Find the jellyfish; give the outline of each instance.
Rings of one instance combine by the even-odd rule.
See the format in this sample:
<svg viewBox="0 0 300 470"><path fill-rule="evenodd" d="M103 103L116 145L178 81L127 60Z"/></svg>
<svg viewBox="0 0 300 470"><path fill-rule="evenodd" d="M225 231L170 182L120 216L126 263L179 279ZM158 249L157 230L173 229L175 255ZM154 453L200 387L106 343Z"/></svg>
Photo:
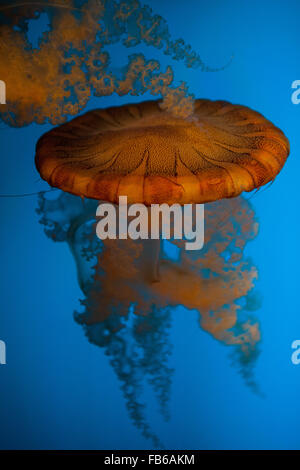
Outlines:
<svg viewBox="0 0 300 470"><path fill-rule="evenodd" d="M161 410L166 415L172 373L167 364L171 350L166 339L171 320L171 311L179 305L198 312L200 326L221 343L233 348L235 363L247 384L254 389L253 367L259 351L260 333L259 323L253 313L257 298L253 292L257 271L251 260L244 256L245 245L257 235L258 226L251 204L240 195L244 191L252 191L274 180L286 161L289 151L288 140L281 131L260 114L247 108L222 101L195 100L194 114L188 118L166 110L160 101L149 101L138 104L91 111L44 134L37 143L35 162L40 174L50 185L63 191L54 202L40 196L39 210L48 235L56 240L67 240L77 264L79 282L84 295L82 312L76 313L75 318L84 328L89 341L105 349L121 382L129 411L134 423L157 445L158 441L146 422L137 392L141 377L148 377L158 397ZM108 201L117 206L119 196L125 195L130 205L138 202L146 205L166 203L189 204L205 203L205 245L201 251L185 251L183 240L129 240L99 240L95 233L97 201Z"/></svg>
<svg viewBox="0 0 300 470"><path fill-rule="evenodd" d="M167 112L162 105L163 101L148 101L135 105L128 105L91 111L44 134L37 143L36 154L36 166L41 176L52 186L82 197L97 199L117 204L120 196L126 196L129 203L142 203L146 205L166 203L189 204L205 203L238 196L244 191L251 191L273 180L281 169L289 153L289 143L283 132L258 113L244 106L233 105L227 102L198 99L194 104L194 115L190 118L184 118L175 112ZM148 266L152 262L151 272L154 281L158 275L160 240L146 240L143 264Z"/></svg>
<svg viewBox="0 0 300 470"><path fill-rule="evenodd" d="M245 245L257 235L258 226L251 204L240 196L242 192L258 189L274 179L284 165L289 152L289 144L283 133L260 114L248 108L221 101L195 100L184 82L174 86L174 74L170 65L162 72L159 62L138 53L130 55L124 66L117 71L112 67L109 46L119 41L126 49L142 43L160 50L174 60L182 60L186 67L210 71L195 51L181 39L172 39L165 20L137 0L107 2L100 0L25 2L2 2L0 9L1 34L4 39L0 45L0 76L8 84L15 83L8 93L7 106L0 113L1 119L10 126L24 126L33 122L60 125L43 136L37 144L36 165L42 178L63 192L39 194L38 213L47 235L57 242L67 242L76 263L78 281L83 294L82 311L74 313L76 321L81 324L89 341L105 351L121 383L128 411L133 422L157 448L162 444L148 424L141 396L143 380L147 378L157 397L160 410L167 419L172 371L167 362L172 349L167 334L177 306L197 312L200 326L217 340L233 350L235 363L247 384L255 389L252 371L259 350L260 328L254 313L258 306L254 286L258 271L244 253ZM200 252L186 252L182 240L99 240L95 234L97 201L108 201L117 205L119 195L126 195L129 203L158 204L205 204L205 246ZM147 93L163 99L91 111L63 124L68 118L82 111L93 94L98 97L115 94L136 96ZM47 12L50 28L40 37L38 49L31 46L27 33L29 20L39 17L41 12Z"/></svg>

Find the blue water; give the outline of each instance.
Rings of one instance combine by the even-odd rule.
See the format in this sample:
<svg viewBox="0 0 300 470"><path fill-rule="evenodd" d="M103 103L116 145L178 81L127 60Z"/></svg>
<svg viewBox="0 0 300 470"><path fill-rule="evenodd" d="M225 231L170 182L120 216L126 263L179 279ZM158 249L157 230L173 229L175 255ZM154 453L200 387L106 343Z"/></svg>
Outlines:
<svg viewBox="0 0 300 470"><path fill-rule="evenodd" d="M261 351L255 369L255 378L264 396L257 395L247 386L229 358L230 348L222 345L200 329L196 313L177 308L173 313L169 340L173 348L169 363L174 370L170 403L170 422L164 422L158 412L150 390L146 389L142 398L148 403L147 420L167 449L299 449L300 383L300 367L291 363L291 342L300 337L299 254L299 191L300 107L291 103L291 83L300 77L299 21L300 6L298 1L188 1L148 1L154 11L166 18L172 35L190 43L208 65L218 67L226 63L233 53L233 60L227 68L215 73L204 73L186 68L150 47L139 47L146 57L158 57L163 68L170 63L173 67L177 81L185 80L195 96L244 104L261 112L282 129L290 140L291 154L283 170L270 188L250 199L260 223L259 235L246 248L260 272L256 285L262 296L262 307L254 313L260 320L262 334ZM129 418L119 382L103 350L87 341L81 326L73 320L73 311L79 308L79 300L83 296L78 284L73 256L65 243L55 243L46 236L35 212L37 197L1 198L1 227L0 236L1 268L0 272L1 300L0 337L7 344L7 365L0 365L0 449L39 449L136 449L151 448L151 441L144 438ZM3 126L0 131L1 151L0 192L4 194L25 193L47 189L47 185L40 181L33 161L36 141L50 126L31 125L17 130ZM115 105L147 98L110 96L90 99L87 109ZM126 62L121 48L114 47L114 59L118 68Z"/></svg>

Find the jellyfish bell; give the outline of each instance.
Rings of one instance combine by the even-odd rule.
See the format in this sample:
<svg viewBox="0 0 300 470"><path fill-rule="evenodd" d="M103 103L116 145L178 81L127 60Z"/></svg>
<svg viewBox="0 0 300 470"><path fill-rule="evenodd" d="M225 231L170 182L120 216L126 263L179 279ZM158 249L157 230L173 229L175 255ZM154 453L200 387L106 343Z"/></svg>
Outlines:
<svg viewBox="0 0 300 470"><path fill-rule="evenodd" d="M283 132L260 114L244 106L234 105L227 102L199 99L194 101L194 116L188 119L166 112L159 101L148 101L136 104L91 111L47 132L38 142L36 152L36 165L40 174L50 185L79 196L117 203L119 196L127 196L129 203L142 203L148 206L154 203L204 203L240 195L244 191L251 191L273 180L283 167L289 153L289 143Z"/></svg>

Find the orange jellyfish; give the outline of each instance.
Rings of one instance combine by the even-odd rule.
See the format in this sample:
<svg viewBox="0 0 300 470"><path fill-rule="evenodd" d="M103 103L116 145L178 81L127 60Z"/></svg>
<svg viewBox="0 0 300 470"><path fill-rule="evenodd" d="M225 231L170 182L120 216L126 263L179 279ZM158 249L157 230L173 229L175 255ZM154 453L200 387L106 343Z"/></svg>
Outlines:
<svg viewBox="0 0 300 470"><path fill-rule="evenodd" d="M289 143L283 132L260 114L244 106L234 105L224 101L213 101L200 99L194 101L194 113L189 119L166 111L162 101L149 101L138 104L91 111L44 134L36 145L36 166L41 176L52 186L82 197L118 203L120 196L127 196L128 203L143 203L147 205L165 203L171 204L204 203L238 196L244 191L251 191L273 180L284 165L289 152ZM146 240L143 263L153 281L159 279L159 261L160 243L156 240Z"/></svg>
<svg viewBox="0 0 300 470"><path fill-rule="evenodd" d="M289 154L289 143L283 132L260 114L244 106L231 104L227 102L200 99L194 101L194 114L189 119L163 110L160 100L90 111L44 134L36 145L36 166L41 175L50 185L83 198L101 200L117 203L120 196L127 196L129 203L143 203L148 206L154 203L207 203L205 239L209 249L194 253L183 251L181 240L171 242L180 249L180 260L172 266L166 262L161 240L105 240L94 277L101 286L101 319L108 318L113 309L125 317L132 302L137 313L145 314L155 302L158 307L181 304L200 312L202 326L226 344L236 343L231 334L223 334L235 325L238 307L233 304L235 300L245 295L253 286L256 270L245 271L232 266L236 261L241 261L246 234L254 233L257 228L251 211L238 196L244 191L251 191L273 180L282 168ZM81 285L86 295L95 296L95 308L89 309L89 321L98 321L99 291L84 290L84 281ZM234 243L239 251L229 254L229 266L222 253ZM209 269L213 275L209 281L201 279L200 270ZM222 309L217 325L211 326L211 311L215 313ZM239 342L247 341L247 336L241 331ZM256 331L252 330L250 336L259 337ZM224 314L223 305L228 307ZM153 281L159 281L154 287Z"/></svg>
<svg viewBox="0 0 300 470"><path fill-rule="evenodd" d="M250 312L256 309L256 300L252 293L258 270L243 256L246 243L257 235L258 225L249 202L238 196L244 191L251 191L273 180L283 167L289 152L288 140L281 131L260 114L247 108L222 101L195 100L193 117L185 118L166 112L158 101L91 111L46 133L38 142L36 152L36 166L42 177L52 186L66 191L55 201L48 201L41 195L39 210L48 235L54 239L67 241L76 260L80 284L85 296L83 302L84 312L76 315L76 320L83 324L90 342L105 348L119 377L123 382L128 408L135 423L147 437L155 439L143 417L141 406L132 390L132 383L136 383L139 367L151 375L164 409L170 381L166 357L162 352L164 343L161 335L168 325L170 309L179 305L198 312L201 327L222 343L235 348L238 356L238 366L247 383L255 388L251 370L260 338L259 324ZM116 204L121 196L127 196L129 203L160 204L210 203L205 206L205 242L202 251L185 251L182 240L98 240L95 233L96 200L104 200ZM134 320L129 327L136 342L143 351L142 359L135 351L132 357L121 335L133 310ZM158 264L160 276L156 276Z"/></svg>
<svg viewBox="0 0 300 470"><path fill-rule="evenodd" d="M79 196L117 203L119 196L127 196L129 203L143 203L147 205L154 203L204 203L220 199L238 196L244 191L251 191L273 180L282 168L289 153L289 143L283 132L260 114L244 106L233 105L227 102L198 99L194 104L194 115L188 120L162 110L159 101L143 102L137 105L128 105L91 111L47 132L37 143L36 166L41 175L50 185Z"/></svg>

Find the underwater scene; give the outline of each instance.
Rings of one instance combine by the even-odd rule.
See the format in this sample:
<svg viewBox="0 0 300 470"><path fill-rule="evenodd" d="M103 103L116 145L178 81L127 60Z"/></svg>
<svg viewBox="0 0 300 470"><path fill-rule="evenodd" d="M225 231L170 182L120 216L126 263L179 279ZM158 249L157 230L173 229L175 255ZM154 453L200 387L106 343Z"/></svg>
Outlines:
<svg viewBox="0 0 300 470"><path fill-rule="evenodd" d="M0 1L0 208L1 296L0 335L0 450L45 450L126 450L130 449L219 450L300 450L298 426L300 413L300 298L298 294L299 189L300 113L300 50L298 46L300 4L295 0L212 1L146 0L80 0ZM159 207L175 207L166 227L160 218Z"/></svg>

